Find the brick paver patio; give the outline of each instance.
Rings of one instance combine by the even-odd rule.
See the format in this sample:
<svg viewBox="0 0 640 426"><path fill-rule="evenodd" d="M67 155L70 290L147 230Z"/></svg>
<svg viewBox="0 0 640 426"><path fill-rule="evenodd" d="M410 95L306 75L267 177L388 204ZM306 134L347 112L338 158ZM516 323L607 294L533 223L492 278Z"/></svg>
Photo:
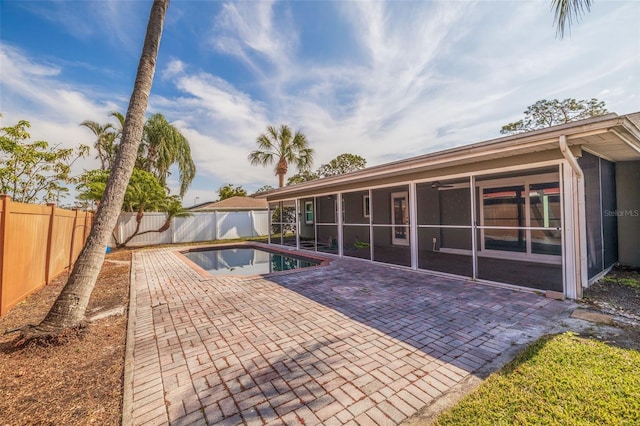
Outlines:
<svg viewBox="0 0 640 426"><path fill-rule="evenodd" d="M334 259L329 266L264 277L241 277L203 278L169 249L137 251L134 256L132 295L133 303L130 322L127 376L125 380L124 422L138 425L161 424L252 424L396 425L516 344L537 338L568 313L572 304L546 299L536 295L347 259Z"/></svg>

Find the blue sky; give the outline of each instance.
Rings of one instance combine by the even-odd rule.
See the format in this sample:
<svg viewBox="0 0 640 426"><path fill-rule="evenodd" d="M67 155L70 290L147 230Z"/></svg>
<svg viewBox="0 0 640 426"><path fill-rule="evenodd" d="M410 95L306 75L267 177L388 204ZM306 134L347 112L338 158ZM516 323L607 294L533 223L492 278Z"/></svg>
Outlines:
<svg viewBox="0 0 640 426"><path fill-rule="evenodd" d="M430 2L303 1L289 2L250 1L237 2L173 0L168 10L148 112L164 114L190 140L198 174L184 200L185 205L216 199L218 187L230 182L251 191L265 184L278 185L272 169L251 166L246 157L268 124L285 123L304 132L316 152L315 168L346 151L367 158L368 166L497 137L502 125L520 118L525 108L539 99L597 98L605 101L609 110L621 114L640 111L640 2L595 0L593 7L562 41L556 38L549 1L464 1ZM94 143L91 132L78 124L84 120L109 122L109 111L126 111L151 5L151 1L0 1L0 109L3 127L22 119L30 120L32 137L67 146ZM77 170L97 168L97 160L86 159Z"/></svg>

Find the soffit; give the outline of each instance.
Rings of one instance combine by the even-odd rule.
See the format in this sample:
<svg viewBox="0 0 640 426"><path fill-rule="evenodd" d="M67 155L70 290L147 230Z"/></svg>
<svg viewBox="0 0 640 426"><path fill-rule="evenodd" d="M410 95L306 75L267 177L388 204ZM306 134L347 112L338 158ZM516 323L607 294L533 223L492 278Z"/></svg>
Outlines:
<svg viewBox="0 0 640 426"><path fill-rule="evenodd" d="M623 128L618 127L612 129L616 132L608 131L603 133L586 136L571 141L571 145L581 145L581 147L594 154L602 157L610 161L618 162L619 161L633 161L640 160L640 151L633 148L633 145L623 139L627 139L630 143L634 139L633 135Z"/></svg>

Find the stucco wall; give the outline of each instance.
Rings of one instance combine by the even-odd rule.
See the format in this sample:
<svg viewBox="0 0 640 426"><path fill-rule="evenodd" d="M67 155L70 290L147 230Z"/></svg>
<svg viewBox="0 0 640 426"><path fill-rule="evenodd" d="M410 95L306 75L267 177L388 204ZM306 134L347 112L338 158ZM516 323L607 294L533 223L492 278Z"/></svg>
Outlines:
<svg viewBox="0 0 640 426"><path fill-rule="evenodd" d="M618 219L618 246L619 262L624 265L640 267L640 244L638 240L640 236L640 161L616 163L617 221Z"/></svg>

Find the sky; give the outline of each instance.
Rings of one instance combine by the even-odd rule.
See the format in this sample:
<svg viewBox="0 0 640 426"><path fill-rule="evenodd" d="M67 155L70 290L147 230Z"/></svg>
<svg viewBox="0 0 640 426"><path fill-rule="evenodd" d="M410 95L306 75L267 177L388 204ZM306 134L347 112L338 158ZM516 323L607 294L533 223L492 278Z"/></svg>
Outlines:
<svg viewBox="0 0 640 426"><path fill-rule="evenodd" d="M314 169L345 152L362 156L370 166L499 137L500 126L521 118L526 107L541 99L596 98L606 102L608 110L622 115L640 110L640 2L595 0L592 7L563 39L556 37L550 1L258 1L206 1L172 0L168 10L147 114L161 113L189 139L198 174L182 202L186 206L217 199L217 189L228 183L240 185L250 193L266 184L278 186L272 167L251 166L246 156L256 148L256 138L270 125L286 124L304 133L315 152ZM10 126L22 119L30 121L32 140L43 140L66 147L95 143L91 130L78 125L85 120L108 123L112 111L126 112L134 81L152 1L54 1L0 1L0 126ZM75 164L75 173L99 167L93 150L91 157ZM179 189L176 170L169 181L174 194Z"/></svg>

